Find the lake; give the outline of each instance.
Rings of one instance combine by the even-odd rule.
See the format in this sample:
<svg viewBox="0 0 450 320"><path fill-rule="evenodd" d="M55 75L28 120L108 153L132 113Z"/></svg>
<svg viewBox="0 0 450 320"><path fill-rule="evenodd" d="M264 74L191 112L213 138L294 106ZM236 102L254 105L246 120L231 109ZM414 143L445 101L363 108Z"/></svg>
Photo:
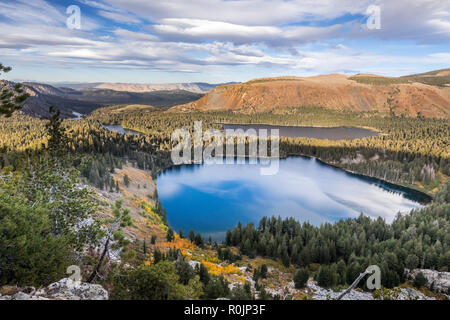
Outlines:
<svg viewBox="0 0 450 320"><path fill-rule="evenodd" d="M102 124L103 127L111 131L114 131L120 134L125 134L136 135L140 134L140 132L129 129L126 129L124 128L120 125L104 125Z"/></svg>
<svg viewBox="0 0 450 320"><path fill-rule="evenodd" d="M226 230L234 228L239 221L243 223L253 222L257 225L263 216L293 217L300 222L309 222L315 225L359 216L361 212L373 218L381 217L390 223L398 212L407 213L413 209L422 207L428 198L418 192L373 179L355 175L325 164L314 158L300 157L291 157L281 160L278 174L271 176L260 176L261 164L193 165L174 167L165 171L158 176L157 181L158 194L167 215L170 226L176 231L182 230L186 234L192 229L206 237L211 236L213 240L220 241L224 239Z"/></svg>
<svg viewBox="0 0 450 320"><path fill-rule="evenodd" d="M334 140L351 139L376 136L380 133L367 129L355 127L328 127L284 126L280 126L260 124L222 124L224 130L229 129L234 129L232 130L241 129L246 130L250 128L257 130L262 129L267 129L270 136L271 129L279 129L279 137L290 137L294 138L299 137ZM124 129L121 125L102 125L109 130L117 132L121 134L127 134L136 135L140 132L128 129Z"/></svg>
<svg viewBox="0 0 450 320"><path fill-rule="evenodd" d="M263 129L267 129L270 134L270 129L279 129L279 137L289 137L293 138L302 137L307 138L326 139L333 140L352 139L368 137L377 136L378 132L367 129L355 127L319 127L297 126L283 126L259 124L222 124L224 129L234 129L232 130L241 129L245 130L252 128L256 130Z"/></svg>

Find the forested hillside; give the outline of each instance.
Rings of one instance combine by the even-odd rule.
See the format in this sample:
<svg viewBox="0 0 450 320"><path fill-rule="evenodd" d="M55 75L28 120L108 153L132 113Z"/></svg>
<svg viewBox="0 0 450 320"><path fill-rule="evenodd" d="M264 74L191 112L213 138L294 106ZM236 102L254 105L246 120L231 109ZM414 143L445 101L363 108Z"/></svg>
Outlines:
<svg viewBox="0 0 450 320"><path fill-rule="evenodd" d="M434 204L427 208L413 211L409 214L399 215L392 224L388 224L381 218L374 220L362 215L355 219L342 220L334 224L325 223L318 228L307 223L301 224L292 218L283 220L279 217L264 217L256 227L252 223L242 227L241 223L232 231L228 230L225 243L229 246L239 246L241 254L253 257L258 255L281 260L286 267L293 263L299 267L307 267L313 263L321 266L316 275L319 285L327 287L349 284L370 265L378 265L382 272L382 285L389 288L397 286L405 281L404 269L424 268L445 271L450 270L450 183L447 183L437 195Z"/></svg>

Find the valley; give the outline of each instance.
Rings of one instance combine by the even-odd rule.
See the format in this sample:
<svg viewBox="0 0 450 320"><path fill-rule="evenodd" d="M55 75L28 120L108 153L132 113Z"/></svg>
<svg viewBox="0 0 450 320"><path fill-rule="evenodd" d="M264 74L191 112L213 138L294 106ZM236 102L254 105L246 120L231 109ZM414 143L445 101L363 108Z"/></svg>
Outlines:
<svg viewBox="0 0 450 320"><path fill-rule="evenodd" d="M446 292L434 292L425 286L419 287L404 273L404 269L446 273L449 269L448 232L450 211L448 201L450 166L448 107L433 109L412 109L398 114L387 109L365 110L344 107L279 105L272 108L253 109L245 107L230 110L221 107L228 98L215 95L214 108L201 107L218 90L240 90L241 84L230 84L213 90L199 100L170 108L131 102L92 108L81 117L61 120L60 124L67 137L67 152L83 186L90 190L97 205L96 217L97 221L108 221L123 209L128 219L98 269L95 282L107 289L112 299L159 299L161 292L139 287L143 278L155 273L167 280L172 289L170 298L213 299L226 297L233 299L323 299L345 288L371 263L381 265L383 289L368 294L363 284L349 295L358 299L393 297L428 299L446 299ZM175 145L170 136L175 129L184 128L193 133L193 121L202 121L203 129L280 129L280 174L265 180L253 173L259 168L248 165L214 166L172 166L171 153ZM25 108L9 118L0 118L0 165L3 177L9 181L11 172L16 172L18 181L34 173L32 164L49 146L48 120L30 115ZM83 276L87 278L102 255L105 239L100 237L100 243L89 249L83 263ZM290 97L289 84L297 86L300 79L274 81L289 91L279 91L279 102ZM168 92L170 102L178 100L178 92ZM255 80L248 85L264 85L267 80ZM302 284L297 274L306 274L306 281ZM265 98L273 96L273 92L263 89ZM21 192L20 182L9 188ZM54 280L63 275L55 271ZM204 148L212 141L203 141ZM117 200L121 209L117 211Z"/></svg>
<svg viewBox="0 0 450 320"><path fill-rule="evenodd" d="M203 96L202 90L197 87L193 88L181 86L171 86L165 87L161 85L153 90L143 91L137 91L130 88L131 91L125 91L123 87L109 86L104 85L99 87L79 86L73 85L74 89L66 87L56 87L46 84L26 82L23 85L24 90L29 96L22 109L23 112L30 115L44 118L49 116L48 110L50 106L54 106L61 111L61 115L66 118L74 118L74 113L84 115L89 113L98 108L109 105L126 104L142 104L164 109L180 104L196 100ZM15 83L1 80L0 83L0 89L13 87Z"/></svg>
<svg viewBox="0 0 450 320"><path fill-rule="evenodd" d="M94 300L107 300L88 315L99 318L125 311L176 319L287 318L309 312L318 318L359 317L364 314L355 310L359 300L372 301L373 309L388 315L398 304L400 316L407 319L427 302L436 314L447 314L450 297L450 0L305 1L299 0L131 0L0 0L0 237L0 313L26 318L42 315L64 318L72 303L66 302L61 313L54 307L34 311L48 300L71 301L82 318ZM37 300L24 308L17 307L17 300ZM131 301L134 307L125 310L120 301ZM406 306L386 300L410 300Z"/></svg>

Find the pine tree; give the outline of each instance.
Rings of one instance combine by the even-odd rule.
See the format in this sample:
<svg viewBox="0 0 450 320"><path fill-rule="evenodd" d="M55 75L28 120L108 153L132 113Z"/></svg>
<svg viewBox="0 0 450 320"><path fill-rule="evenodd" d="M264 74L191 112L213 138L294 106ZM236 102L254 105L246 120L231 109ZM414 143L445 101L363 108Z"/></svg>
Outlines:
<svg viewBox="0 0 450 320"><path fill-rule="evenodd" d="M206 286L209 282L211 278L208 271L206 267L201 263L199 269L199 271L200 281Z"/></svg>
<svg viewBox="0 0 450 320"><path fill-rule="evenodd" d="M146 239L144 239L143 242L143 252L145 256L147 254L147 250Z"/></svg>
<svg viewBox="0 0 450 320"><path fill-rule="evenodd" d="M197 233L195 237L194 241L197 246L203 247L204 241L203 243L203 239L200 233Z"/></svg>
<svg viewBox="0 0 450 320"><path fill-rule="evenodd" d="M190 230L189 234L189 238L192 243L195 241L195 234L193 230Z"/></svg>
<svg viewBox="0 0 450 320"><path fill-rule="evenodd" d="M97 264L87 281L89 283L91 282L98 276L100 268L101 267L105 257L109 251L112 246L116 249L122 248L121 249L125 250L129 242L125 237L121 231L124 228L133 224L129 209L122 209L122 200L117 200L114 205L113 210L113 218L109 218L104 220L104 225L107 225L106 238L101 255ZM114 241L113 245L110 244Z"/></svg>
<svg viewBox="0 0 450 320"><path fill-rule="evenodd" d="M124 183L126 187L129 187L131 179L130 181L130 179L128 175L126 173L123 178Z"/></svg>
<svg viewBox="0 0 450 320"><path fill-rule="evenodd" d="M0 93L0 116L4 115L7 117L11 117L14 112L21 109L23 104L29 96L29 94L25 93L20 83L16 83L11 89L6 84L2 89ZM0 73L6 73L10 72L13 68L4 66L0 62Z"/></svg>
<svg viewBox="0 0 450 320"><path fill-rule="evenodd" d="M167 232L167 240L168 242L172 242L174 239L174 233L172 229L170 227Z"/></svg>

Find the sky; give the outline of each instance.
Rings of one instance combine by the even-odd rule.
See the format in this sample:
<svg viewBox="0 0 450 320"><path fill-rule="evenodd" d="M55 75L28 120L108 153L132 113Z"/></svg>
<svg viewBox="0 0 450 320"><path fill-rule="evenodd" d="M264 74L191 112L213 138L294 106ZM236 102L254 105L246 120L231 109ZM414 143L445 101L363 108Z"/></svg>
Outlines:
<svg viewBox="0 0 450 320"><path fill-rule="evenodd" d="M389 76L405 75L450 67L450 0L207 0L73 0L69 1L31 0L0 0L0 63L13 67L13 71L0 77L12 80L47 82L104 82L149 83L198 82L220 83L235 81L242 82L256 78L288 75L307 76L334 73L352 74L361 73L372 73Z"/></svg>

